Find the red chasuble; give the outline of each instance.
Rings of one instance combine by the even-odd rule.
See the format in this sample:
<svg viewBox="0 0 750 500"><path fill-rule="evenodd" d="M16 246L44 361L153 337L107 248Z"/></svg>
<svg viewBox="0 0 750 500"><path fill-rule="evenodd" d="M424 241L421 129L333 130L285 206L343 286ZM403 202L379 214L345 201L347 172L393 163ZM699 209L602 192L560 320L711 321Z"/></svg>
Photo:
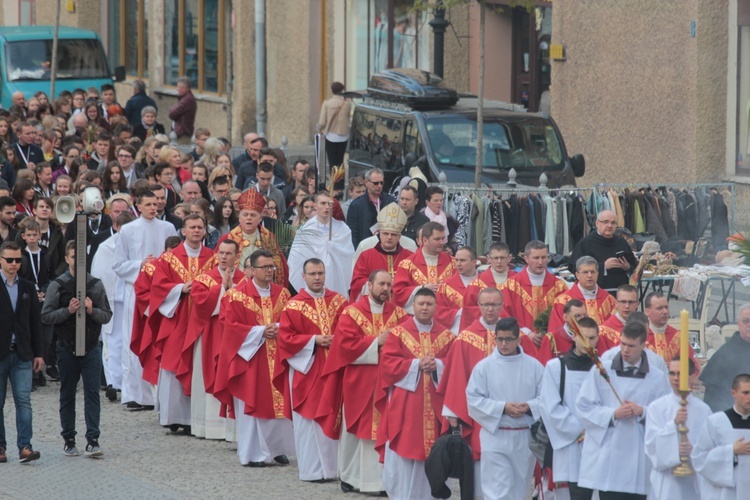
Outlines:
<svg viewBox="0 0 750 500"><path fill-rule="evenodd" d="M202 368L205 391L212 395L216 373L218 357L220 352L223 326L220 320L220 314L213 315L222 292L222 285L223 279L217 266L194 279L191 291L192 310L183 349L181 362L176 377L185 385L184 379L192 374L193 354L193 348L198 339L202 337ZM236 287L246 276L241 271L235 270L232 281ZM188 381L187 389L191 388Z"/></svg>
<svg viewBox="0 0 750 500"><path fill-rule="evenodd" d="M206 271L210 269L209 262L213 256L213 251L206 247L202 246L198 257L189 257L183 242L177 247L162 256L153 276L149 307L151 312L156 312L164 302L168 295L175 287L193 280ZM157 330L152 327L152 331L158 331L155 337L156 350L161 353L160 362L160 368L177 374L182 356L183 348L190 319L190 313L192 305L189 295L182 295L180 299L174 314L171 318L162 316ZM190 394L190 372L180 380L185 394Z"/></svg>
<svg viewBox="0 0 750 500"><path fill-rule="evenodd" d="M394 278L396 270L401 262L405 259L412 257L413 252L403 248L399 244L395 252L386 252L378 241L375 247L364 251L360 254L354 267L350 289L350 300L352 303L358 300L364 287L368 281L370 274L376 270L387 270L393 279Z"/></svg>
<svg viewBox="0 0 750 500"><path fill-rule="evenodd" d="M600 325L612 315L616 312L616 301L613 296L600 287L597 287L596 299L586 300L577 282L573 287L559 295L555 298L548 325L548 331L552 332L565 323L563 313L565 305L569 300L576 299L584 303L586 307L588 317L592 318Z"/></svg>
<svg viewBox="0 0 750 500"><path fill-rule="evenodd" d="M238 352L252 327L270 325L278 322L283 309L290 297L289 291L272 282L270 297L261 297L252 280L247 279L225 294L221 304L224 328L213 395L233 411L233 396L243 401L245 405L245 414L258 418L271 419L284 418L284 395L273 387L272 380L275 368L277 344L275 339L265 339L260 348L249 361L245 361Z"/></svg>
<svg viewBox="0 0 750 500"><path fill-rule="evenodd" d="M520 272L506 282L504 290L504 316L517 318L520 327L534 330L533 324L539 313L544 311L553 304L555 298L568 289L565 282L557 278L549 272L545 272L545 276L542 286L532 286L528 275L527 267Z"/></svg>
<svg viewBox="0 0 750 500"><path fill-rule="evenodd" d="M680 331L668 324L664 334L655 334L649 326L648 336L646 343L646 347L656 353L664 359L668 366L673 358L680 355ZM695 358L692 347L690 347L690 356L696 368L696 374L700 372L700 365Z"/></svg>
<svg viewBox="0 0 750 500"><path fill-rule="evenodd" d="M428 266L425 261L423 251L419 249L411 257L402 261L399 265L393 283L393 299L396 304L402 307L406 304L415 288L427 284L439 284L451 277L456 271L455 265L452 257L444 252L440 252L438 257L437 266Z"/></svg>
<svg viewBox="0 0 750 500"><path fill-rule="evenodd" d="M311 296L307 290L303 290L288 302L282 313L277 341L277 362L275 366L274 386L281 392L288 396L289 379L288 374L288 359L293 357L303 349L315 335L333 335L340 317L348 302L342 295L327 289L324 296L319 298ZM314 359L311 367L306 374L295 370L292 383L291 398L285 396L285 417L292 419L292 409L303 417L311 420L315 418L315 414L323 392L323 386L321 379L326 360L328 356L329 348L314 345Z"/></svg>
<svg viewBox="0 0 750 500"><path fill-rule="evenodd" d="M413 392L394 386L407 375L412 364L413 360L431 356L444 361L455 338L451 331L435 322L430 332L419 332L413 317L406 317L397 327L393 329L381 351L379 376L380 380L380 390L376 397L375 407L381 414L381 420L376 447L382 463L384 459L386 441L391 449L402 458L424 461L429 454L434 442L448 426L447 420L442 416L443 397L438 394L433 373L420 372L416 390Z"/></svg>
<svg viewBox="0 0 750 500"><path fill-rule="evenodd" d="M550 332L545 335L539 348L537 358L545 366L549 360L554 358L563 356L571 350L574 346L574 342L568 334L563 325L558 327L554 332ZM606 338L600 334L597 344L595 347L598 355L602 354L611 348L612 346Z"/></svg>
<svg viewBox="0 0 750 500"><path fill-rule="evenodd" d="M135 299L134 315L130 348L133 353L138 357L143 368L143 379L156 386L158 379L158 362L149 363L149 359L156 358L153 343L153 333L150 325L155 325L158 332L158 320L150 321L146 313L149 308L149 301L152 279L159 259L144 264L134 284Z"/></svg>
<svg viewBox="0 0 750 500"><path fill-rule="evenodd" d="M288 279L289 273L287 261L281 250L275 235L262 226L259 226L260 236L260 246L256 247L255 250L262 249L269 251L273 256L273 261L277 268L274 277L274 282L283 287L288 286ZM225 235L220 238L216 247L217 249L221 242L227 239L231 239L238 244L240 249L239 254L241 257L243 249L251 245L248 240L243 239L241 227L238 226ZM217 261L212 261L212 266L216 265ZM235 267L240 268L237 264Z"/></svg>
<svg viewBox="0 0 750 500"><path fill-rule="evenodd" d="M444 404L461 420L462 434L472 449L474 460L480 460L480 450L479 427L469 415L466 396L466 388L473 369L478 362L491 354L496 347L495 336L495 331L486 329L478 319L459 334L452 346L448 355L444 372L437 390L444 398ZM536 349L532 341L521 332L521 346L525 354L536 357Z"/></svg>
<svg viewBox="0 0 750 500"><path fill-rule="evenodd" d="M382 330L393 328L407 315L404 310L389 302L385 303L382 314L375 314L371 311L369 297L362 297L360 300L344 309L337 327L323 372L324 391L315 418L327 436L333 439L338 439L340 434L342 402L346 407L347 431L364 440L376 440L381 413L374 408L374 398L378 383L378 364L353 364L367 349Z"/></svg>
<svg viewBox="0 0 750 500"><path fill-rule="evenodd" d="M434 321L448 327L452 326L456 315L463 306L466 288L459 272L455 272L451 277L441 283L436 293L437 301L437 310L435 314Z"/></svg>
<svg viewBox="0 0 750 500"><path fill-rule="evenodd" d="M623 324L618 317L616 313L613 313L609 318L600 325L600 338L605 338L610 346L613 347L620 344L620 338L622 329L624 325Z"/></svg>
<svg viewBox="0 0 750 500"><path fill-rule="evenodd" d="M485 288L489 286L493 286L502 291L504 289L507 282L497 285L490 267L477 276L466 288L463 303L463 308L459 330L463 330L476 320L481 317L478 305L478 297L480 292ZM508 279L519 274L508 268Z"/></svg>

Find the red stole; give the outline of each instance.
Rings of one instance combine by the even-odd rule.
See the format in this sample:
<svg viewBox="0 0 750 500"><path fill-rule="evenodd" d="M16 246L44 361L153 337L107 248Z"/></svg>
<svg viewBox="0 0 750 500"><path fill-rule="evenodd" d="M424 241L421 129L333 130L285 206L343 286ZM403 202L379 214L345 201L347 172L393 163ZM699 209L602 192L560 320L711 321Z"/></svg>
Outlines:
<svg viewBox="0 0 750 500"><path fill-rule="evenodd" d="M387 254L382 248L379 242L375 247L364 251L360 254L354 267L350 289L350 301L354 302L358 300L364 287L368 281L370 274L376 270L387 270L393 279L394 278L396 270L402 261L412 256L413 252L403 248L399 245L396 251Z"/></svg>
<svg viewBox="0 0 750 500"><path fill-rule="evenodd" d="M321 379L326 360L328 356L329 348L314 345L314 359L311 367L307 374L295 371L292 382L291 395L289 394L288 359L293 357L303 349L315 335L329 336L333 335L342 312L348 303L342 295L326 289L324 297L313 297L304 289L287 303L281 315L279 331L277 339L277 359L274 376L274 384L277 389L286 395L284 409L286 418L292 419L292 410L309 419L314 419L323 391Z"/></svg>
<svg viewBox="0 0 750 500"><path fill-rule="evenodd" d="M248 361L242 358L238 352L252 327L269 325L278 322L282 311L290 296L288 290L272 283L269 297L261 297L253 281L248 279L243 281L236 287L226 293L221 305L224 328L213 395L229 408L233 408L233 396L241 400L245 403L245 414L258 418L271 419L284 418L284 396L272 384L272 377L275 369L276 351L276 339L266 339L252 358Z"/></svg>
<svg viewBox="0 0 750 500"><path fill-rule="evenodd" d="M458 310L462 308L464 303L464 296L466 289L461 274L457 272L449 278L441 283L436 293L437 299L437 309L435 314L434 321L443 325L450 327L453 323Z"/></svg>
<svg viewBox="0 0 750 500"><path fill-rule="evenodd" d="M663 358L668 366L671 360L675 357L680 355L680 331L668 324L664 334L655 334L649 326L648 336L646 343L646 347L656 353ZM692 347L690 347L690 356L696 368L696 374L700 372L700 365L695 358Z"/></svg>
<svg viewBox="0 0 750 500"><path fill-rule="evenodd" d="M143 379L155 386L158 380L158 362L149 364L149 359L156 356L154 351L152 325L158 329L158 321L148 321L152 311L146 317L146 313L149 308L149 302L152 279L159 259L144 264L134 284L135 296L134 314L130 350L138 357L143 369Z"/></svg>
<svg viewBox="0 0 750 500"><path fill-rule="evenodd" d="M532 286L526 267L520 272L506 282L504 290L504 317L516 317L520 327L534 330L533 324L538 315L552 305L555 298L568 289L565 282L546 271L542 286Z"/></svg>
<svg viewBox="0 0 750 500"><path fill-rule="evenodd" d="M557 328L554 332L550 332L545 335L539 348L537 359L545 366L550 359L563 356L571 350L574 346L574 341L568 334L563 325ZM595 348L599 356L613 346L600 334L597 344Z"/></svg>
<svg viewBox="0 0 750 500"><path fill-rule="evenodd" d="M398 326L393 329L381 352L379 377L381 385L375 403L377 410L381 412L381 420L376 447L383 462L386 442L389 442L390 449L403 458L424 461L429 454L434 442L448 426L446 419L442 415L442 396L438 393L431 373L420 372L420 378L416 391L412 392L394 386L407 375L414 359L419 359L429 356L444 360L455 337L451 332L436 322L429 332L419 332L413 317L406 317Z"/></svg>
<svg viewBox="0 0 750 500"><path fill-rule="evenodd" d="M620 320L616 313L614 313L605 321L600 326L600 338L605 338L609 345L613 347L619 345L621 333L624 325Z"/></svg>
<svg viewBox="0 0 750 500"><path fill-rule="evenodd" d="M466 328L472 323L481 317L481 313L478 306L478 297L480 292L487 287L495 287L501 291L505 288L507 281L498 285L495 280L490 267L477 276L466 288L466 292L463 301L463 308L460 326L460 331ZM519 274L508 268L508 279Z"/></svg>
<svg viewBox="0 0 750 500"><path fill-rule="evenodd" d="M565 323L563 315L565 305L569 300L576 299L584 303L586 307L588 317L592 318L600 325L612 315L616 312L616 302L613 296L600 287L597 287L596 299L586 299L577 282L573 287L555 298L548 325L548 331L554 331Z"/></svg>
<svg viewBox="0 0 750 500"><path fill-rule="evenodd" d="M340 434L342 402L346 405L347 431L363 440L376 440L380 414L374 406L374 398L378 383L378 365L372 364L352 365L370 346L381 331L395 327L406 314L404 310L389 302L385 303L381 314L374 314L371 309L369 297L362 297L359 301L347 307L341 314L323 372L324 391L316 413L316 421L320 424L327 436L337 440Z"/></svg>
<svg viewBox="0 0 750 500"><path fill-rule="evenodd" d="M399 265L393 283L393 299L396 304L403 307L409 299L415 287L427 284L438 284L446 280L456 272L455 265L453 258L444 252L440 252L436 266L428 266L425 260L423 250L419 249L411 257L402 261Z"/></svg>

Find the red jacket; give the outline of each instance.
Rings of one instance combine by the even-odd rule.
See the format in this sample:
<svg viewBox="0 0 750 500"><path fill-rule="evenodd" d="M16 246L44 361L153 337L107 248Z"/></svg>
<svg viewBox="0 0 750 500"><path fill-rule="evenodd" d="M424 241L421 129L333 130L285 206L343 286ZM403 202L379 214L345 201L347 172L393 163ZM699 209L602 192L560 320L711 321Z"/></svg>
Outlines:
<svg viewBox="0 0 750 500"><path fill-rule="evenodd" d="M173 130L178 137L188 136L192 137L194 130L194 126L197 107L197 101L191 91L179 97L178 102L169 109L169 118L174 121Z"/></svg>

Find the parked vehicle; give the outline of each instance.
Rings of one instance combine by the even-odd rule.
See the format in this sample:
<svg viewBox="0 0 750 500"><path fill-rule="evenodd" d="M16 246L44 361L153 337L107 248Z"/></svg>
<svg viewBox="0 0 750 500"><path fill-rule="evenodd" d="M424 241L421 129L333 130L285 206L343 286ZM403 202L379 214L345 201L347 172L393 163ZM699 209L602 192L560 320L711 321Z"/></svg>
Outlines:
<svg viewBox="0 0 750 500"><path fill-rule="evenodd" d="M384 170L387 188L394 179L406 174L411 167L418 166L429 182L437 182L440 172L444 173L449 183L474 183L477 142L477 97L460 95L437 76L417 69L394 69L373 75L367 91L347 93L355 103L349 141L349 176L360 175L374 166ZM516 170L518 184L538 185L541 172L547 175L549 188L575 184L575 178L585 174L585 162L582 154L569 157L559 129L550 116L540 113L527 113L521 105L486 100L483 115L484 127L482 180L490 184L506 182L511 168Z"/></svg>
<svg viewBox="0 0 750 500"><path fill-rule="evenodd" d="M11 99L13 92L22 91L28 100L37 91L42 90L49 94L54 26L24 26L22 27L0 27L0 104L7 110L12 104ZM102 84L125 80L125 67L117 67L115 79L112 73L104 50L99 35L93 31L60 26L58 38L58 64L55 91L58 95L63 90L72 91L78 88L86 89L92 86L100 89ZM52 101L55 96L48 96Z"/></svg>

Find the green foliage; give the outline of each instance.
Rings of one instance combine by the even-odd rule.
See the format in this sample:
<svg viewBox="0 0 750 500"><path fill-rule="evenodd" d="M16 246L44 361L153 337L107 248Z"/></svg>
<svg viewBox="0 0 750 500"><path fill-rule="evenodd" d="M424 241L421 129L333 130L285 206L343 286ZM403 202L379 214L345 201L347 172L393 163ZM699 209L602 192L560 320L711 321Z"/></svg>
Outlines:
<svg viewBox="0 0 750 500"><path fill-rule="evenodd" d="M547 333L548 329L548 325L551 313L552 307L553 306L549 306L545 311L541 311L534 320L533 327L536 332Z"/></svg>

